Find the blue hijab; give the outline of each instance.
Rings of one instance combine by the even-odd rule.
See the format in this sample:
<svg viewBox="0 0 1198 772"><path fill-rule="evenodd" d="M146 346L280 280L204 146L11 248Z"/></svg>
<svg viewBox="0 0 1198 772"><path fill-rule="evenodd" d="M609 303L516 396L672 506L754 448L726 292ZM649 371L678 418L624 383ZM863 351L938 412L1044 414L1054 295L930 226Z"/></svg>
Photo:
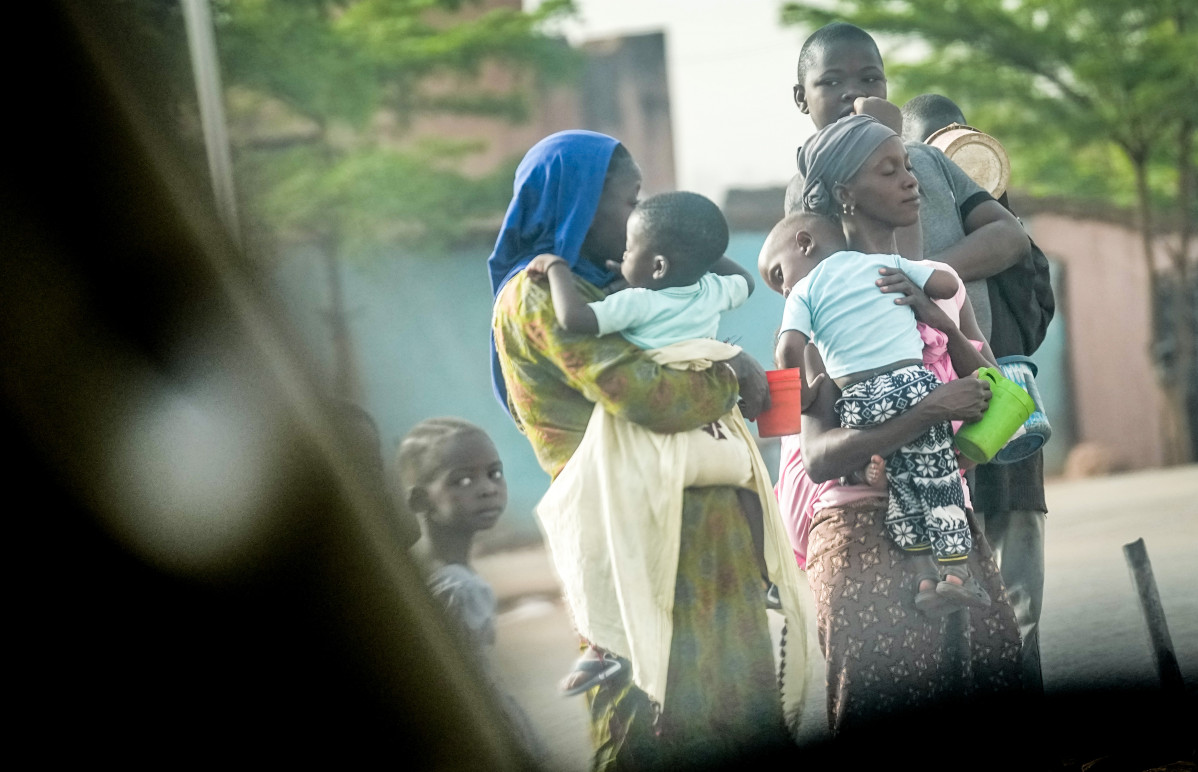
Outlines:
<svg viewBox="0 0 1198 772"><path fill-rule="evenodd" d="M609 136L590 131L572 130L550 135L532 147L517 168L512 197L494 248L487 262L493 296L497 296L507 282L539 254L550 253L563 257L575 273L596 286L604 286L614 279L614 275L580 257L580 251L597 209L611 158L618 141ZM501 405L508 410L506 390L492 333L490 348L493 389Z"/></svg>

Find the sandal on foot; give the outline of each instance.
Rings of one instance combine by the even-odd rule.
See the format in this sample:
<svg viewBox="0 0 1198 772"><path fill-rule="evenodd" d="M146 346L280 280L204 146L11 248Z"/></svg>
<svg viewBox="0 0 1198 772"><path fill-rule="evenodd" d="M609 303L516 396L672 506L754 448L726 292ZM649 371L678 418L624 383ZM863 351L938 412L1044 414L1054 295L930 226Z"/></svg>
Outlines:
<svg viewBox="0 0 1198 772"><path fill-rule="evenodd" d="M576 661L573 670L559 684L561 695L567 697L581 694L607 681L625 670L627 660L592 646Z"/></svg>
<svg viewBox="0 0 1198 772"><path fill-rule="evenodd" d="M915 592L915 607L926 616L933 619L939 618L957 609L959 605L940 595L937 591L938 584L941 580L940 574L934 562L927 554L913 557L916 575L914 582ZM934 583L930 589L923 590L919 589L925 580Z"/></svg>
<svg viewBox="0 0 1198 772"><path fill-rule="evenodd" d="M965 605L980 608L985 608L991 605L991 598L964 563L941 565L940 572L942 578L936 589L937 594L946 599ZM948 575L962 580L961 584L954 583L947 580Z"/></svg>

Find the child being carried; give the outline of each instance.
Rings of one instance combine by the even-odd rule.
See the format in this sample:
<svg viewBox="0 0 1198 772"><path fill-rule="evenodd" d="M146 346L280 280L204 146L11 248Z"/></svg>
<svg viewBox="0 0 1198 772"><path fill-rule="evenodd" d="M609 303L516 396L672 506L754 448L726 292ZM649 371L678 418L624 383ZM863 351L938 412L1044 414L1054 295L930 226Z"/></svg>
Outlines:
<svg viewBox="0 0 1198 772"><path fill-rule="evenodd" d="M922 362L923 345L912 310L879 291L880 277L902 272L932 299L952 298L960 288L956 275L894 255L894 229L918 222L918 188L899 137L870 117L853 115L831 124L808 140L799 157L805 180L804 210L785 219L772 230L758 258L763 275L776 270L786 302L777 352L779 366L797 366L809 340L818 348L830 377L842 392L835 409L843 427L865 427L880 424L908 410L940 384ZM961 605L988 606L991 600L966 567L972 541L964 509L964 498L949 423L939 424L886 458L886 477L891 491L885 525L893 541L920 563L915 591L916 606L929 615L939 615ZM847 239L848 250L821 249L811 233L835 234L839 230ZM805 407L813 399L818 383L805 387ZM824 239L825 244L836 241L838 234Z"/></svg>
<svg viewBox="0 0 1198 772"><path fill-rule="evenodd" d="M576 288L568 264L557 255L543 254L533 259L526 269L535 277L547 277L558 323L568 332L587 335L604 335L617 332L641 349L654 351L697 339L715 338L721 313L742 305L754 288L750 274L723 254L729 242L728 226L717 205L697 193L677 192L657 195L638 203L627 223L627 247L619 270L630 287L612 294L601 301L588 303ZM725 418L691 432L685 462L684 487L709 486L735 486L752 535L756 562L763 578L768 608L779 608L778 590L769 580L765 561L762 504L754 485L752 460L758 449L736 439ZM561 685L566 694L579 694L622 668L620 660L591 647Z"/></svg>

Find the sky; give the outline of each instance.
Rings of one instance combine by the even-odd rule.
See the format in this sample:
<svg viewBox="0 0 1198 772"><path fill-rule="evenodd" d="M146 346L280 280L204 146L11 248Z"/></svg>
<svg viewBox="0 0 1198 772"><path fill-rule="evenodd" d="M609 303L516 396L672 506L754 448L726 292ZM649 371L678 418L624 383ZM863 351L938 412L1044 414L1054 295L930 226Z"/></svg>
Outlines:
<svg viewBox="0 0 1198 772"><path fill-rule="evenodd" d="M778 21L783 0L575 0L580 19L562 28L568 39L575 43L621 34L665 30L678 188L698 192L722 204L727 188L785 185L793 173L795 149L813 129L809 119L798 111L792 100L796 60L807 30L792 27L783 29Z"/></svg>

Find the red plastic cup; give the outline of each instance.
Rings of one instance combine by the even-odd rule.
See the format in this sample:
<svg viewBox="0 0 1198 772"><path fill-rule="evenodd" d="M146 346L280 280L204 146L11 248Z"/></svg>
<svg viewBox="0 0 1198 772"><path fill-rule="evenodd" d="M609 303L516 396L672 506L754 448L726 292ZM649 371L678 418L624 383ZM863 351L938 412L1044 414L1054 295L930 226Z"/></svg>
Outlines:
<svg viewBox="0 0 1198 772"><path fill-rule="evenodd" d="M757 416L756 422L759 437L773 437L800 433L801 426L801 384L800 369L796 368L766 371L767 381L770 392L771 407Z"/></svg>

